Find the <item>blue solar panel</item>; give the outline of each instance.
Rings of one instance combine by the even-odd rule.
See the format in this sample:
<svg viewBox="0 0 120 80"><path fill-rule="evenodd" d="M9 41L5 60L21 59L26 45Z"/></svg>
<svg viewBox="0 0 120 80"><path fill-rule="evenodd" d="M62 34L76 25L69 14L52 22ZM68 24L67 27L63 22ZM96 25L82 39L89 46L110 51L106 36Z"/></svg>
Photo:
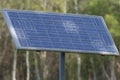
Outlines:
<svg viewBox="0 0 120 80"><path fill-rule="evenodd" d="M79 52L92 53L109 54L114 55L118 55L118 51L110 35L103 19L101 16L93 16L83 15L65 14L56 13L42 12L27 11L11 10L3 10L3 14L6 21L9 29L14 41L17 48L18 49L40 50L51 50L55 51L72 52Z"/></svg>

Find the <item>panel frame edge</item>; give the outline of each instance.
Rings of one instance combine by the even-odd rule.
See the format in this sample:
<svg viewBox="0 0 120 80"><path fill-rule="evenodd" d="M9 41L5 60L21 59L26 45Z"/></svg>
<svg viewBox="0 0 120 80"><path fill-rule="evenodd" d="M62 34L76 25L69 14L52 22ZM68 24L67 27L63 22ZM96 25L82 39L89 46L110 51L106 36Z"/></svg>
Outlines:
<svg viewBox="0 0 120 80"><path fill-rule="evenodd" d="M16 49L20 49L21 47L20 43L19 42L18 38L16 34L16 31L14 29L9 16L8 17L8 12L10 12L5 9L2 9L2 14L6 22L7 26L7 28L8 28L10 33L12 37L13 43L15 44L16 48Z"/></svg>
<svg viewBox="0 0 120 80"><path fill-rule="evenodd" d="M103 17L101 15L101 20L103 24L104 24L107 31L107 33L112 43L112 44L114 47L116 51L117 52L113 54L120 55L118 50L113 39L111 34L107 26Z"/></svg>

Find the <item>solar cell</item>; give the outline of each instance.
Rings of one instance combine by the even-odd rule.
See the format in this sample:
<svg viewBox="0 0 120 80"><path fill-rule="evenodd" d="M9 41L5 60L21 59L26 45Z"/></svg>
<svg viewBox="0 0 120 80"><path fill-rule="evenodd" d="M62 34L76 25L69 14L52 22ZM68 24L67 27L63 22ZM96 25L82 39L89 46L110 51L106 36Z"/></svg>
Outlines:
<svg viewBox="0 0 120 80"><path fill-rule="evenodd" d="M49 50L67 52L77 52L90 53L109 54L114 55L118 55L118 51L109 33L106 25L105 24L104 19L100 16L93 16L83 15L65 14L58 13L40 12L28 11L10 10L4 10L2 11L5 19L8 25L8 27L15 43L17 49L21 49L38 50Z"/></svg>

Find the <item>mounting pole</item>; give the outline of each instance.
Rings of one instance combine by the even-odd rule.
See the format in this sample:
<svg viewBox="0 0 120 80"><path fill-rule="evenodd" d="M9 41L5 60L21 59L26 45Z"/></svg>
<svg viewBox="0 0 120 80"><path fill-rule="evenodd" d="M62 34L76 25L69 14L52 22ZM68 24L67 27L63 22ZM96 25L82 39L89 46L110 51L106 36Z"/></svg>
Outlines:
<svg viewBox="0 0 120 80"><path fill-rule="evenodd" d="M65 53L63 52L61 52L59 56L59 80L65 80Z"/></svg>

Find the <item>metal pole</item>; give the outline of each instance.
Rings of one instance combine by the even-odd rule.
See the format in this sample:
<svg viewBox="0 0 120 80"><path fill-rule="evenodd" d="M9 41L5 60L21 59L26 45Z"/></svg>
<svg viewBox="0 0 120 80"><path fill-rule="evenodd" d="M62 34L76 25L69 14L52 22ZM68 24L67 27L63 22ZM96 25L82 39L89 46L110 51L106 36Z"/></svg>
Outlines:
<svg viewBox="0 0 120 80"><path fill-rule="evenodd" d="M65 53L63 52L61 52L59 56L59 80L65 80Z"/></svg>

